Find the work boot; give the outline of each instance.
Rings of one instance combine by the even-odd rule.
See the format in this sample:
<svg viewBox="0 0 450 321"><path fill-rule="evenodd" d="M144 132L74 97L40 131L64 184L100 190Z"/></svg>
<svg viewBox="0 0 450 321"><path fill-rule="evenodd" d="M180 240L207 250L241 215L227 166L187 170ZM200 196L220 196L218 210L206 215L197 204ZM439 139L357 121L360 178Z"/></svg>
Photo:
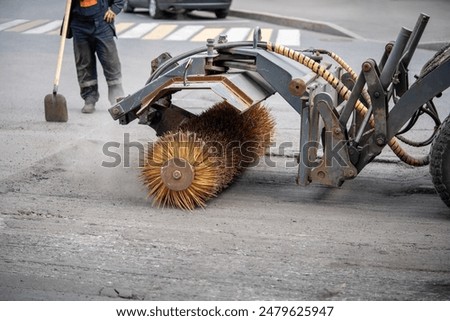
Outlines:
<svg viewBox="0 0 450 321"><path fill-rule="evenodd" d="M95 104L93 103L86 102L81 111L83 113L87 113L89 114L94 112L95 110Z"/></svg>
<svg viewBox="0 0 450 321"><path fill-rule="evenodd" d="M108 86L108 98L111 105L115 105L117 101L118 98L123 98L124 94L124 92L121 84L114 84L116 85L112 85Z"/></svg>

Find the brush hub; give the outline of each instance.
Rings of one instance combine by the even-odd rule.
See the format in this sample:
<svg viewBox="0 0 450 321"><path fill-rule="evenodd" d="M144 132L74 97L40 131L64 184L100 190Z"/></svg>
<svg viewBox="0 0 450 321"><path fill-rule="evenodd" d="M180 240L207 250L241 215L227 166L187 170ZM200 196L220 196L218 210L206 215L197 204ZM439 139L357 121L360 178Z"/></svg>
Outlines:
<svg viewBox="0 0 450 321"><path fill-rule="evenodd" d="M172 175L175 180L180 180L178 179L182 178L182 174L179 170L175 170L174 172L173 170L173 175Z"/></svg>
<svg viewBox="0 0 450 321"><path fill-rule="evenodd" d="M181 191L187 189L191 184L194 178L194 170L192 166L189 162L182 158L173 158L165 162L165 163L161 168L161 178L166 187L174 191Z"/></svg>

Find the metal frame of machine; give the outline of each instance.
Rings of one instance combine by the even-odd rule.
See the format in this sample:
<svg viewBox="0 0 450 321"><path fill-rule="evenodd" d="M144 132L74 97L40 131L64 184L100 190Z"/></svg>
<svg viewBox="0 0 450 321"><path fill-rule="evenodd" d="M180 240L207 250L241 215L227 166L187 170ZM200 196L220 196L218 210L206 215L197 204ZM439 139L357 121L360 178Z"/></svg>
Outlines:
<svg viewBox="0 0 450 321"><path fill-rule="evenodd" d="M363 62L360 73L356 74L343 60L334 53L318 49L303 51L296 51L277 44L262 42L259 28L255 29L253 42L226 43L226 37L221 37L217 43L209 39L206 48L196 49L173 58L166 53L157 58L152 64L154 71L144 87L135 93L121 100L109 109L112 118L124 125L138 118L140 124L147 124L161 134L168 130L176 129L190 113L172 104L170 95L182 90L209 89L241 111L262 101L278 92L301 117L299 168L297 182L301 185L317 182L332 186L340 186L345 180L352 179L388 145L401 160L413 166L425 165L429 163L428 157L415 158L407 154L398 143L396 136L401 134L419 111L430 113L438 126L440 122L431 100L450 87L450 58L421 74L410 86L408 67L428 21L429 17L421 14L413 30L402 28L395 42L388 43L380 62L370 59ZM324 55L332 56L336 63L322 63ZM318 156L319 146L323 148L322 155Z"/></svg>

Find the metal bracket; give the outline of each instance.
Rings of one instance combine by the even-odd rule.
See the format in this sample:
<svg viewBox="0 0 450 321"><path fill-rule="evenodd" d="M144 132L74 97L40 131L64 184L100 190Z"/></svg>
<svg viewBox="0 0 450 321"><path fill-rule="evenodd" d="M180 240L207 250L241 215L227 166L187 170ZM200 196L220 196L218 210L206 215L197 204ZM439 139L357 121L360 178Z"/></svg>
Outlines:
<svg viewBox="0 0 450 321"><path fill-rule="evenodd" d="M349 156L345 128L340 123L336 112L333 106L333 98L327 93L320 93L315 96L314 101L314 105L318 110L324 122L325 128L322 138L324 146L324 155L318 166L312 169L311 174L311 181L317 181L323 184L336 187L341 186L344 181L353 178L357 175L357 170L351 162Z"/></svg>
<svg viewBox="0 0 450 321"><path fill-rule="evenodd" d="M352 88L352 92L346 104L341 112L340 119L341 124L345 127L350 117L354 111L356 102L360 97L364 87L365 83L365 78L362 70L361 72Z"/></svg>
<svg viewBox="0 0 450 321"><path fill-rule="evenodd" d="M375 123L374 130L374 141L378 146L382 146L386 145L387 141L386 137L387 135L387 116L388 112L387 107L387 97L380 79L379 75L379 71L376 64L374 60L370 59L363 63L363 68L364 76L366 80L368 87L368 91L372 101L373 114Z"/></svg>
<svg viewBox="0 0 450 321"><path fill-rule="evenodd" d="M319 120L320 118L318 110L309 104L309 99L305 98L302 99L301 115L300 138L300 151L298 161L298 172L296 182L298 185L303 186L310 184L311 180L310 175L312 168L318 166L317 156L317 152L320 146L319 135Z"/></svg>
<svg viewBox="0 0 450 321"><path fill-rule="evenodd" d="M193 65L192 64L193 58L191 57L186 64L184 69L183 76L183 85L186 86L187 86L187 77L189 68Z"/></svg>
<svg viewBox="0 0 450 321"><path fill-rule="evenodd" d="M412 84L408 91L404 93L400 99L390 111L388 123L388 131L387 138L388 140L395 136L404 125L412 116L416 110L440 93L446 90L450 85L450 58L426 75L427 76L422 77Z"/></svg>
<svg viewBox="0 0 450 321"><path fill-rule="evenodd" d="M258 45L259 41L260 43L262 39L262 34L261 30L259 26L255 27L253 35L253 49L256 49Z"/></svg>

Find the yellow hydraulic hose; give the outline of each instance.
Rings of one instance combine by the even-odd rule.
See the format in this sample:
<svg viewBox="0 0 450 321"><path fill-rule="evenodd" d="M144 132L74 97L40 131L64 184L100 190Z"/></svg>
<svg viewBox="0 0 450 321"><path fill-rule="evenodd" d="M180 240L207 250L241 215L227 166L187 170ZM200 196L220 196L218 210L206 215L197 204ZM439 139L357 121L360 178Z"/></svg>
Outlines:
<svg viewBox="0 0 450 321"><path fill-rule="evenodd" d="M358 76L351 67L347 64L345 60L343 60L340 56L333 52L326 50L321 49L317 49L316 51L322 54L326 54L329 56L339 64L344 70L348 72L354 81L356 81ZM364 99L365 99L369 106L371 105L371 99L367 91L365 89L361 92Z"/></svg>
<svg viewBox="0 0 450 321"><path fill-rule="evenodd" d="M296 61L310 69L325 80L336 90L338 94L346 100L350 99L351 92L342 82L329 71L318 63L303 54L302 53L286 47L280 44L272 44L271 42L267 42L267 50L284 56ZM420 158L415 158L407 153L399 144L396 138L392 137L388 144L392 150L397 156L399 159L408 164L414 166L423 166L429 164L429 159L427 156ZM368 110L366 106L361 101L357 100L355 104L355 109L363 117L367 114ZM372 117L369 123L374 128L374 121Z"/></svg>

